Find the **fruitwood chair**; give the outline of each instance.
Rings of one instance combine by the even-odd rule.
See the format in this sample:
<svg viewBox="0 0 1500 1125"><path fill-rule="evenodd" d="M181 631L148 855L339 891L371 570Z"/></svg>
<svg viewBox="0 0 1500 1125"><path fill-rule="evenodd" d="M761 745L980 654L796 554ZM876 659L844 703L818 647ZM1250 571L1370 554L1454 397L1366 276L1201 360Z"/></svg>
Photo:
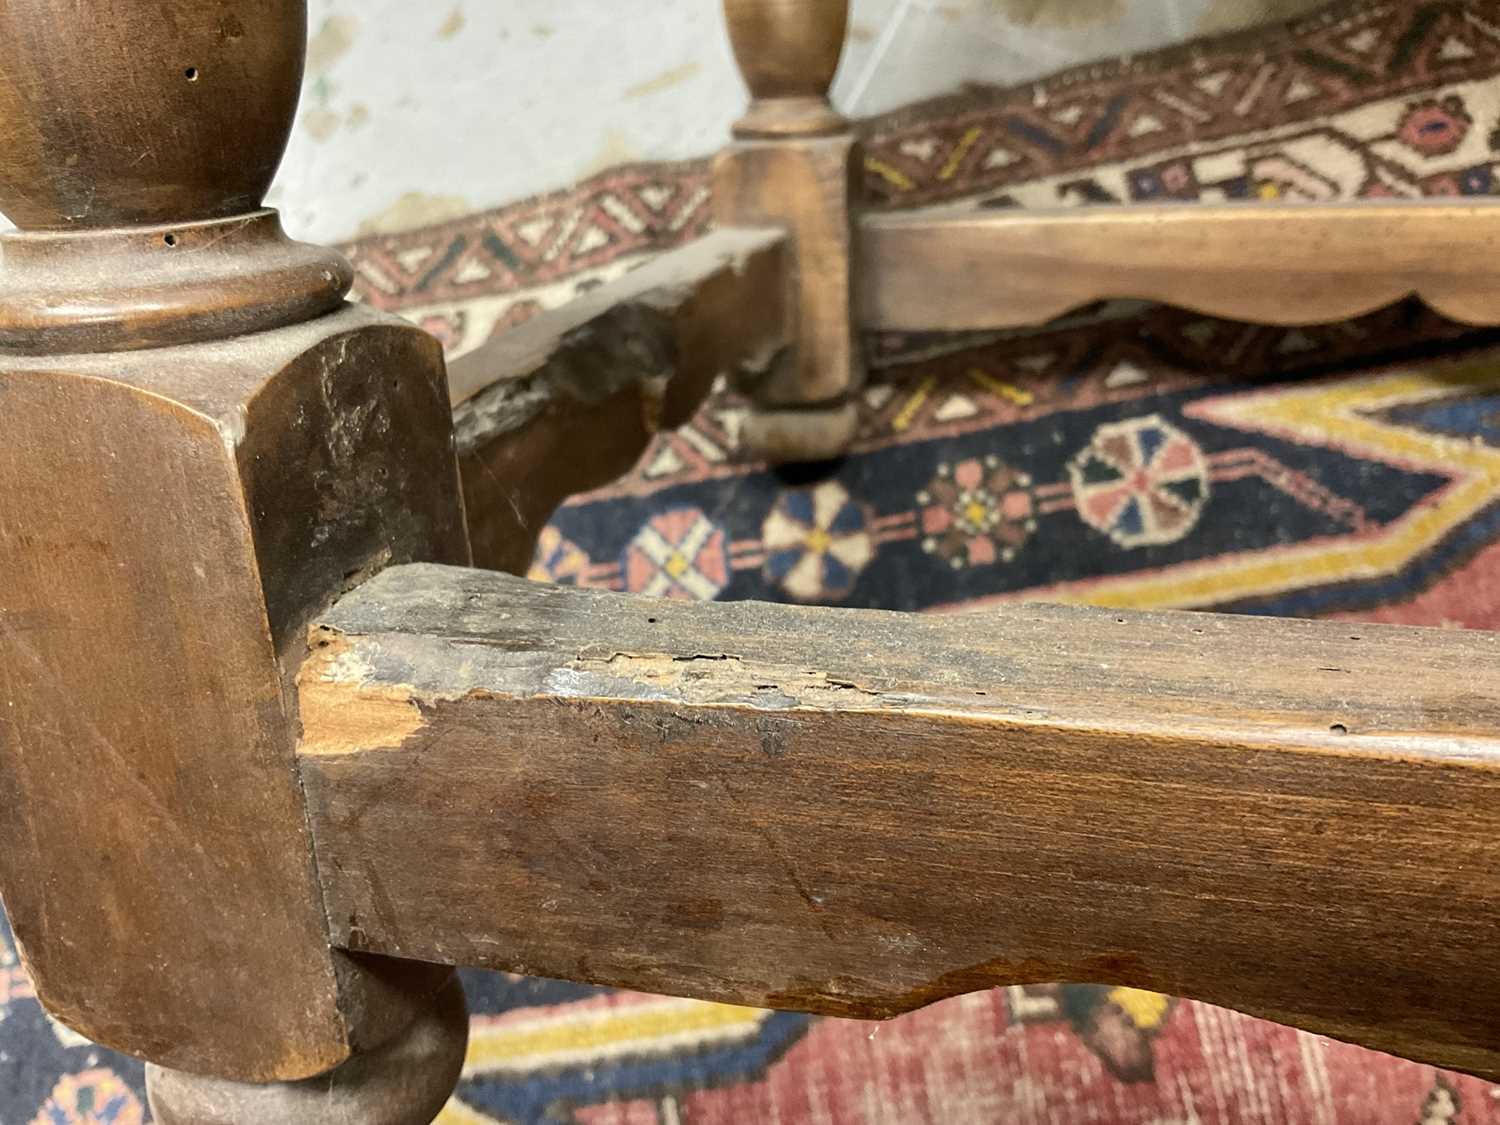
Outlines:
<svg viewBox="0 0 1500 1125"><path fill-rule="evenodd" d="M446 370L432 336L345 299L351 272L336 253L289 241L262 202L290 130L302 73L306 0L0 0L0 209L22 228L0 239L0 889L40 999L64 1024L146 1061L156 1119L172 1123L417 1123L433 1117L458 1079L467 1022L451 966L477 966L760 1006L883 1019L970 989L1063 979L1131 985L1188 996L1489 1078L1500 1078L1500 972L1487 952L1500 911L1500 642L1489 633L1027 606L950 619L753 604L692 605L533 584L516 577L555 504L626 469L656 429L686 420L717 375L728 372L757 404L749 440L772 459L830 457L848 443L861 373L857 328L958 329L1036 323L1102 297L1138 296L1280 325L1353 316L1412 293L1460 321L1500 324L1500 206L1471 204L1157 208L902 216L857 213L852 187L858 145L825 99L847 22L844 0L727 0L730 34L755 100L714 172L718 231L503 337Z"/></svg>

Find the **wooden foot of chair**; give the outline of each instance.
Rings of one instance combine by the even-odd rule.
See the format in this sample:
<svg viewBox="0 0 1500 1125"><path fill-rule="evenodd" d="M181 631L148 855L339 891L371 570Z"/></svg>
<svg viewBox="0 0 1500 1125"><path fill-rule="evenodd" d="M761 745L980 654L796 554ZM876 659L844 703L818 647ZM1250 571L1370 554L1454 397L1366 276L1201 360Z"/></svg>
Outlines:
<svg viewBox="0 0 1500 1125"><path fill-rule="evenodd" d="M427 1009L398 1036L324 1074L298 1082L253 1084L206 1077L149 1065L147 1069L148 1099L157 1125L430 1125L449 1098L461 1074L467 1043L468 1018L463 992L456 976L452 976Z"/></svg>
<svg viewBox="0 0 1500 1125"><path fill-rule="evenodd" d="M779 409L764 407L752 412L746 419L742 433L742 443L748 453L760 459L775 463L792 463L828 460L842 456L851 444L858 426L858 411L853 403L845 402L816 408Z"/></svg>

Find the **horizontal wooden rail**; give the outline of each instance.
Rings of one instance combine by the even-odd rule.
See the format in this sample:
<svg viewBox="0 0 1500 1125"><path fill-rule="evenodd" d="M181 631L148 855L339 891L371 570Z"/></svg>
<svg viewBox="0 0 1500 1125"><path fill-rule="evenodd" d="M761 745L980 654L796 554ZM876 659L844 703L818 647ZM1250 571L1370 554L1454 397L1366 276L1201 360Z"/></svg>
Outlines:
<svg viewBox="0 0 1500 1125"><path fill-rule="evenodd" d="M1010 327L1041 323L1092 302L1110 298L1152 299L1215 315L1283 325L1322 322L1358 315L1414 294L1445 315L1471 323L1500 323L1500 203L1413 202L1352 204L1101 207L1040 211L873 214L860 217L856 259L857 316L864 329L943 330ZM557 505L570 495L603 485L631 468L657 431L687 422L719 374L732 375L749 391L772 369L792 338L795 314L788 301L793 259L787 233L726 227L520 326L457 360L450 366L450 386L475 562L517 572L528 565L536 536Z"/></svg>
<svg viewBox="0 0 1500 1125"><path fill-rule="evenodd" d="M1401 201L1305 205L1256 204L1093 207L1051 211L877 213L858 219L856 283L860 327L871 330L959 330L1040 324L1091 302L1117 297L1156 300L1213 315L1291 326L1357 316L1414 294L1448 317L1474 324L1500 324L1500 202ZM782 231L725 228L519 326L451 364L450 385L476 562L513 571L527 566L535 536L558 504L569 495L602 485L629 469L658 430L685 423L720 374L736 376L750 390L791 341L791 247Z"/></svg>
<svg viewBox="0 0 1500 1125"><path fill-rule="evenodd" d="M1329 322L1364 314L1414 294L1443 315L1471 324L1500 324L1500 203L1444 200L1297 205L1267 204L1103 206L1057 210L871 214L862 218L856 274L862 326L869 329L938 330L1013 327L1045 322L1091 302L1111 298L1149 299L1220 317L1283 325Z"/></svg>
<svg viewBox="0 0 1500 1125"><path fill-rule="evenodd" d="M634 465L658 430L679 427L692 416L719 375L765 370L787 342L787 238L781 231L724 229L677 250L509 331L450 364L449 381L470 535L477 565L521 571L531 562L535 539L559 503L570 495L607 484Z"/></svg>
<svg viewBox="0 0 1500 1125"><path fill-rule="evenodd" d="M416 565L389 570L347 596L324 617L300 681L304 735L299 758L335 941L351 949L765 1006L880 1018L984 986L1063 979L1125 984L1190 996L1451 1067L1500 1077L1500 965L1489 954L1500 912L1500 637L1490 634L1212 616L1023 606L952 618L746 604L691 605L534 584L492 573Z"/></svg>

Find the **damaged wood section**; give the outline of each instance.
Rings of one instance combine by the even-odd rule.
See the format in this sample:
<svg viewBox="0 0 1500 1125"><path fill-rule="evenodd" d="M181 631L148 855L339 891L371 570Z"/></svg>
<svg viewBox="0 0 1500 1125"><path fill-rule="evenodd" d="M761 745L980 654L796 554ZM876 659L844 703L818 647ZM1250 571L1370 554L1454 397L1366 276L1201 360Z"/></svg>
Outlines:
<svg viewBox="0 0 1500 1125"><path fill-rule="evenodd" d="M1052 211L884 213L863 216L859 233L860 323L867 330L954 330L1013 327L1042 323L1087 304L1109 298L1149 299L1219 317L1281 325L1324 323L1361 315L1414 295L1443 315L1470 324L1500 324L1500 203L1403 200L1309 205L1268 204L1105 206Z"/></svg>
<svg viewBox="0 0 1500 1125"><path fill-rule="evenodd" d="M328 1070L407 1025L434 989L428 967L358 964L331 949L293 759L299 724L290 682L304 655L307 625L368 569L418 560L468 561L440 350L427 333L353 304L327 316L234 340L90 355L10 356L0 362L0 398L15 429L0 449L0 575L0 889L39 1000L63 1023L100 1044L180 1070L254 1082L299 1080Z"/></svg>
<svg viewBox="0 0 1500 1125"><path fill-rule="evenodd" d="M631 469L659 430L675 428L690 419L720 374L751 377L770 368L787 341L786 235L778 230L722 229L518 327L450 364L450 388L471 540L477 566L520 572L530 564L536 537L559 504L570 495L603 486Z"/></svg>
<svg viewBox="0 0 1500 1125"><path fill-rule="evenodd" d="M523 582L508 576L424 565L391 568L348 595L321 619L301 681L306 737L299 758L335 942L352 949L755 1005L885 1018L954 994L1010 983L1076 980L1130 985L1205 1000L1448 1067L1500 1078L1500 971L1486 955L1500 912L1500 640L1488 633L1022 605L950 618L753 604L685 604Z"/></svg>

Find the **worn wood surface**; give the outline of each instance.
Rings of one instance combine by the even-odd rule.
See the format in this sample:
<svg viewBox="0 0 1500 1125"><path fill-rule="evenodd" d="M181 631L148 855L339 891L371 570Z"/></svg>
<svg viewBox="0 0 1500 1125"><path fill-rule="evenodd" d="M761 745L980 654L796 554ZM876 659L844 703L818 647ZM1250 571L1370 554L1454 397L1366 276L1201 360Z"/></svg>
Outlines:
<svg viewBox="0 0 1500 1125"><path fill-rule="evenodd" d="M330 955L299 793L291 773L296 707L285 682L302 658L305 622L354 580L388 562L427 558L466 562L439 351L429 336L364 309L355 309L228 346L209 343L156 352L6 359L0 366L0 390L12 430L0 449L0 660L0 891L40 1000L65 1023L99 1043L174 1067L253 1081L305 1077L341 1063L361 1035L379 1039L404 1022L403 971L366 973Z"/></svg>
<svg viewBox="0 0 1500 1125"><path fill-rule="evenodd" d="M858 386L862 378L852 317L853 277L850 270L853 239L850 208L857 147L851 136L837 136L773 142L739 142L720 154L714 166L715 210L720 222L729 225L784 227L794 247L793 304L795 343L754 387L756 401L772 406L807 406L842 399Z"/></svg>
<svg viewBox="0 0 1500 1125"><path fill-rule="evenodd" d="M785 235L775 230L721 230L512 330L451 364L449 376L470 534L477 565L522 573L531 561L536 538L556 508L567 496L605 485L633 467L659 429L680 426L692 416L719 375L751 379L787 346Z"/></svg>
<svg viewBox="0 0 1500 1125"><path fill-rule="evenodd" d="M1500 1077L1500 991L1486 947L1500 914L1500 640L1491 634L1229 617L1023 606L952 618L763 605L660 602L437 567L401 567L354 591L324 617L303 675L300 761L336 939L350 948L764 1006L887 1017L953 994L1008 983L1074 980L1124 984L1189 996L1447 1066Z"/></svg>
<svg viewBox="0 0 1500 1125"><path fill-rule="evenodd" d="M853 432L850 426L819 426L817 419L790 433L776 426L775 415L793 412L847 418L849 397L863 385L864 372L854 320L853 230L851 212L859 145L848 132L828 136L762 141L739 141L717 156L714 166L714 205L720 223L785 228L792 260L789 317L790 344L749 388L755 409L746 423L741 441L749 452L774 460L815 460L840 454ZM795 446L798 435L807 438L805 449Z"/></svg>
<svg viewBox="0 0 1500 1125"><path fill-rule="evenodd" d="M342 303L351 272L336 253L291 243L261 201L289 132L301 77L306 20L303 0L242 4L219 0L15 0L0 5L0 208L23 229L0 238L0 391L7 429L0 460L0 892L39 999L62 1022L101 1044L175 1068L249 1082L306 1078L394 1040L425 1010L448 970L331 950L294 764L295 676L308 617L381 565L417 559L468 562L441 351L434 339L408 324Z"/></svg>
<svg viewBox="0 0 1500 1125"><path fill-rule="evenodd" d="M1159 205L1036 211L865 214L860 221L857 261L860 325L869 330L956 330L1037 324L1104 297L1150 299L1215 316L1282 325L1328 322L1363 314L1415 294L1443 315L1471 324L1500 324L1500 204L1496 203L1437 200L1314 205L1234 204L1219 206Z"/></svg>
<svg viewBox="0 0 1500 1125"><path fill-rule="evenodd" d="M1216 315L1283 324L1324 322L1367 312L1414 293L1455 320L1500 324L1500 303L1482 279L1500 274L1500 205L1406 202L1316 206L1247 205L1070 210L1065 212L868 214L852 218L847 212L849 141L838 137L740 143L719 157L719 213L728 223L783 223L792 299L778 349L742 316L782 294L770 272L740 271L741 301L682 301L682 296L720 276L722 263L739 257L749 233L723 232L524 326L454 363L452 377L476 546L485 564L509 570L526 565L531 537L565 495L605 483L632 465L654 430L651 370L666 369L664 307L682 304L703 350L729 356L740 372L758 407L746 433L749 449L777 461L840 453L853 438L857 417L846 396L862 379L853 315L862 330L953 330L1038 324L1085 304L1109 297L1154 299ZM682 377L684 403L700 401L706 367ZM581 462L559 453L565 443L589 453ZM524 477L535 487L524 495L505 482ZM580 443L566 435L580 425L592 436ZM485 401L470 403L487 386Z"/></svg>

